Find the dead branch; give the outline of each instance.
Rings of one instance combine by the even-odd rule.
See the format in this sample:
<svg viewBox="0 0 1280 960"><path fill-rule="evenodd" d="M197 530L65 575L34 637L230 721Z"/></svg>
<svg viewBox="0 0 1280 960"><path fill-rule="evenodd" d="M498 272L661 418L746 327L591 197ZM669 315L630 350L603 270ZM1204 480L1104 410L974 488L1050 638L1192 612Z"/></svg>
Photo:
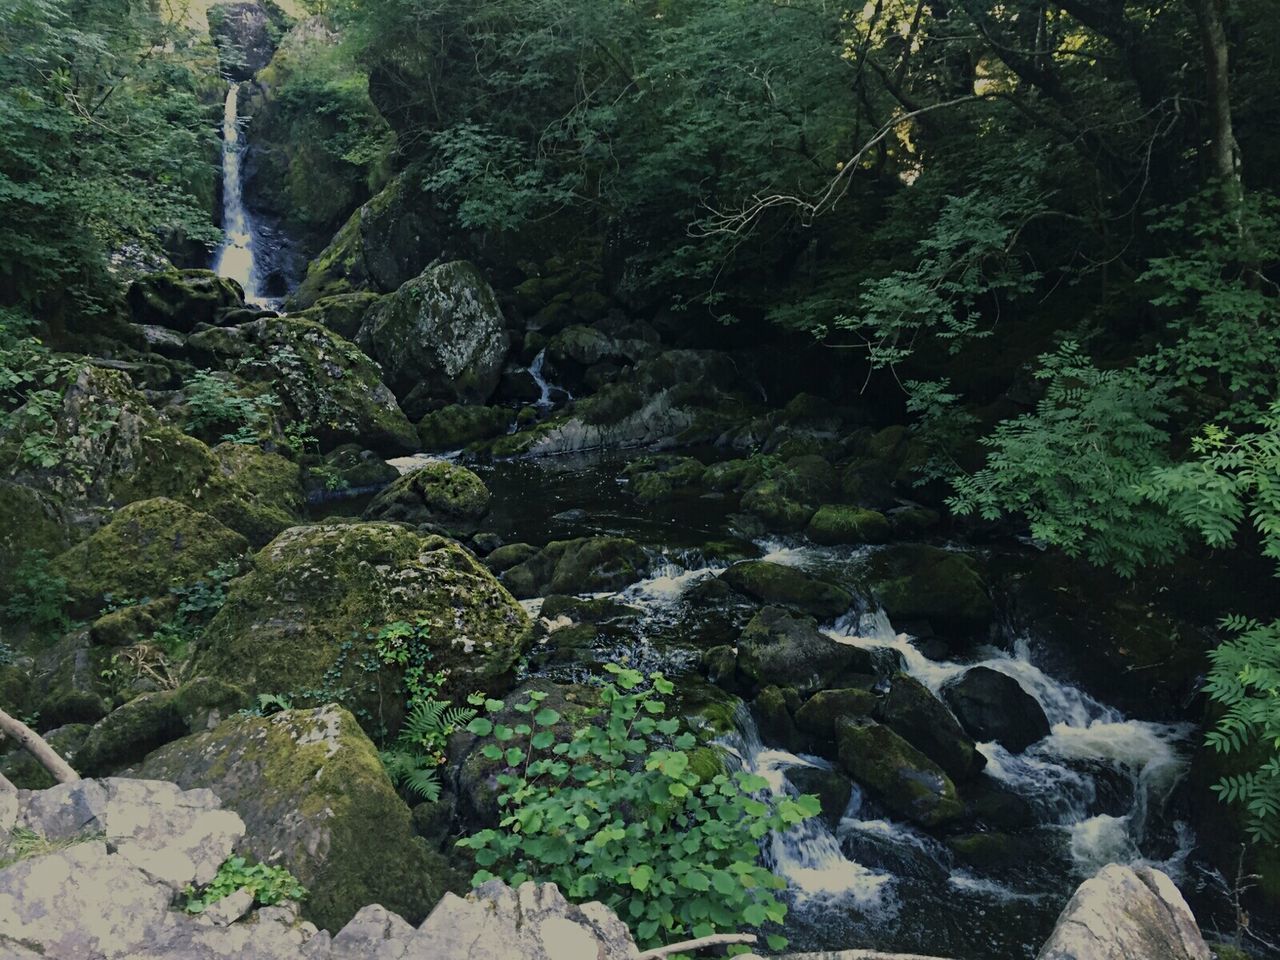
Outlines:
<svg viewBox="0 0 1280 960"><path fill-rule="evenodd" d="M24 723L0 709L0 733L11 737L28 752L59 782L64 783L79 780L80 776L45 740Z"/></svg>
<svg viewBox="0 0 1280 960"><path fill-rule="evenodd" d="M754 934L740 933L725 933L712 935L655 948L638 954L635 960L658 960L673 954L698 950L716 946L743 944L755 944L758 938Z"/></svg>

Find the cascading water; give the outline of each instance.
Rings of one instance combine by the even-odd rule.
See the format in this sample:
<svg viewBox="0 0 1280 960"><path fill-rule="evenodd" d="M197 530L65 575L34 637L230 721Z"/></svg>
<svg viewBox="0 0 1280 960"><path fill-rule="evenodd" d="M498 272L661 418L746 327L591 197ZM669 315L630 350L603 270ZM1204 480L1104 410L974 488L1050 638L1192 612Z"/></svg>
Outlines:
<svg viewBox="0 0 1280 960"><path fill-rule="evenodd" d="M254 235L251 221L243 203L241 163L244 151L238 114L239 85L233 81L229 87L224 108L223 133L223 220L224 240L215 257L213 268L218 275L237 281L244 290L247 303L262 303L254 248Z"/></svg>
<svg viewBox="0 0 1280 960"><path fill-rule="evenodd" d="M541 350L535 357L527 370L540 390L540 396L534 405L543 410L549 410L556 404L555 395L560 394L565 399L572 399L572 394L563 388L551 383L546 379L544 374L545 350Z"/></svg>

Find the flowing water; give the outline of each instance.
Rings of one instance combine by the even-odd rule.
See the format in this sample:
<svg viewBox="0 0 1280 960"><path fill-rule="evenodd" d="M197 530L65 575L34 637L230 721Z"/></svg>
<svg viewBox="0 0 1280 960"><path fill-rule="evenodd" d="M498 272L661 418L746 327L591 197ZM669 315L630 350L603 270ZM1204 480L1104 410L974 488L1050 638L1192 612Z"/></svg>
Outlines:
<svg viewBox="0 0 1280 960"><path fill-rule="evenodd" d="M246 144L243 138L238 110L239 84L232 82L229 87L224 107L223 132L223 222L224 240L214 259L213 270L219 275L237 281L244 290L246 302L253 304L264 304L255 252L255 233L253 223L243 203L242 163Z"/></svg>

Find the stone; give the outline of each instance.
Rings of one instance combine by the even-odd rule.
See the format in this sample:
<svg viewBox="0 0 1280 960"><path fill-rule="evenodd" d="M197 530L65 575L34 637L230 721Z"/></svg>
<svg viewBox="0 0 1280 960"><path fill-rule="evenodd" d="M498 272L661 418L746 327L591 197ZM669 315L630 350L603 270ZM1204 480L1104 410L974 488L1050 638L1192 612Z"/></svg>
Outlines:
<svg viewBox="0 0 1280 960"><path fill-rule="evenodd" d="M356 340L382 366L387 383L398 397L436 398L468 403L485 403L496 388L509 345L505 322L493 290L472 264L460 261L433 266L401 286L368 314Z"/></svg>
<svg viewBox="0 0 1280 960"><path fill-rule="evenodd" d="M175 691L167 690L141 694L116 709L95 724L76 753L76 768L83 775L98 776L113 772L141 759L152 750L186 734L189 730L175 704Z"/></svg>
<svg viewBox="0 0 1280 960"><path fill-rule="evenodd" d="M619 590L642 579L651 564L648 555L638 543L628 538L602 536L552 542L531 557L518 564L508 567L501 575L501 579L517 598L524 599L549 594L576 594ZM510 549L506 546L495 553Z"/></svg>
<svg viewBox="0 0 1280 960"><path fill-rule="evenodd" d="M400 472L375 452L353 443L341 445L325 455L322 467L312 467L308 469L305 484L310 500L327 500L330 494L351 495L379 491L401 476Z"/></svg>
<svg viewBox="0 0 1280 960"><path fill-rule="evenodd" d="M244 306L244 292L234 280L219 277L210 270L176 270L140 277L131 283L125 296L133 321L142 325L162 327L189 334L199 324L214 324L222 312Z"/></svg>
<svg viewBox="0 0 1280 960"><path fill-rule="evenodd" d="M464 467L441 460L432 462L399 477L377 495L364 512L365 520L388 520L429 527L451 536L465 536L475 532L478 524L488 511L491 493L476 474Z"/></svg>
<svg viewBox="0 0 1280 960"><path fill-rule="evenodd" d="M943 698L966 731L977 741L997 741L1013 753L1021 752L1050 734L1050 724L1043 709L1035 698L1025 691L1016 679L992 668L977 665L941 690Z"/></svg>
<svg viewBox="0 0 1280 960"><path fill-rule="evenodd" d="M796 751L801 749L801 738L787 703L787 694L777 686L771 685L761 688L753 703L753 708L761 738L765 743L782 747L787 750Z"/></svg>
<svg viewBox="0 0 1280 960"><path fill-rule="evenodd" d="M889 678L889 688L874 713L876 719L888 726L940 766L955 780L966 780L976 775L985 765L985 759L948 709L919 681L904 672Z"/></svg>
<svg viewBox="0 0 1280 960"><path fill-rule="evenodd" d="M313 710L288 710L266 717L231 717L214 730L174 742L151 755L137 770L138 776L167 778L185 787L208 787L245 821L243 848L258 860L285 865L310 891L302 913L321 927L336 930L366 904L377 901L409 917L422 917L455 879L444 861L413 834L409 809L396 794L373 745L347 710L331 705Z"/></svg>
<svg viewBox="0 0 1280 960"><path fill-rule="evenodd" d="M317 322L345 339L354 341L368 313L382 299L380 294L366 291L324 297L319 299L306 309L290 314L294 318Z"/></svg>
<svg viewBox="0 0 1280 960"><path fill-rule="evenodd" d="M850 544L879 544L887 542L891 533L891 525L885 515L873 510L843 505L827 505L819 508L809 521L805 531L807 536L816 543L827 545Z"/></svg>
<svg viewBox="0 0 1280 960"><path fill-rule="evenodd" d="M203 915L205 919L217 926L227 926L244 917L253 907L255 900L254 894L247 888L242 888L221 898L205 908Z"/></svg>
<svg viewBox="0 0 1280 960"><path fill-rule="evenodd" d="M427 414L418 423L418 433L424 451L449 451L461 449L474 442L489 439L507 433L513 421L513 411L504 407L453 404Z"/></svg>
<svg viewBox="0 0 1280 960"><path fill-rule="evenodd" d="M821 805L821 818L833 832L837 829L850 800L853 789L852 781L837 771L816 766L802 765L786 769L786 779L802 794L812 794L819 798Z"/></svg>
<svg viewBox="0 0 1280 960"><path fill-rule="evenodd" d="M374 685L365 667L374 647L369 634L394 621L421 623L433 658L432 669L448 673L447 694L464 697L475 690L499 690L510 676L527 642L528 616L507 591L479 561L453 541L437 536L423 536L399 524L376 522L318 524L288 529L254 557L248 574L230 583L225 603L205 630L192 673L218 678L249 690L291 696L310 690L331 699L335 687L350 690L349 704L371 727L376 716L394 728L403 709L397 668L378 663L375 670L385 681Z"/></svg>
<svg viewBox="0 0 1280 960"><path fill-rule="evenodd" d="M953 782L941 768L889 728L869 719L842 717L837 721L835 730L841 767L857 782L867 787L886 808L922 826L935 827L959 818L965 812Z"/></svg>
<svg viewBox="0 0 1280 960"><path fill-rule="evenodd" d="M741 498L741 509L760 518L771 531L792 532L803 530L816 512L814 506L797 500L788 495L783 484L776 479L764 479L752 486Z"/></svg>
<svg viewBox="0 0 1280 960"><path fill-rule="evenodd" d="M767 603L783 605L824 620L833 620L847 612L854 603L854 595L840 585L819 578L797 568L764 560L748 560L731 565L720 577L738 592Z"/></svg>
<svg viewBox="0 0 1280 960"><path fill-rule="evenodd" d="M271 61L275 46L272 37L273 25L270 20L267 8L256 0L222 0L208 7L207 17L211 37L218 51L219 65L222 73L238 81L248 80Z"/></svg>
<svg viewBox="0 0 1280 960"><path fill-rule="evenodd" d="M696 458L670 455L643 457L627 465L623 472L629 481L629 489L640 503L655 503L669 498L678 493L686 493L696 490L700 485L706 468Z"/></svg>
<svg viewBox="0 0 1280 960"><path fill-rule="evenodd" d="M880 698L868 688L852 687L837 689L821 690L804 702L795 715L797 727L804 733L813 738L818 746L829 745L833 748L836 724L843 717L870 717L879 705Z"/></svg>
<svg viewBox="0 0 1280 960"><path fill-rule="evenodd" d="M1062 911L1052 932L1036 960L1210 960L1211 954L1181 893L1165 873L1143 865L1133 868L1112 863L1102 868L1095 876L1081 884Z"/></svg>
<svg viewBox="0 0 1280 960"><path fill-rule="evenodd" d="M253 547L260 548L285 529L301 521L304 502L300 468L297 463L276 453L267 451L254 444L223 442L211 448L219 469L232 483L251 494L253 510L241 510L238 522L233 518L229 525L246 535ZM227 508L223 507L216 512L227 517Z"/></svg>
<svg viewBox="0 0 1280 960"><path fill-rule="evenodd" d="M171 586L187 585L224 562L238 558L248 551L249 541L211 517L172 499L161 497L131 503L119 510L108 524L54 560L50 571L65 579L73 608L87 613L98 609L107 595L119 599L163 596Z"/></svg>
<svg viewBox="0 0 1280 960"><path fill-rule="evenodd" d="M796 615L781 607L766 607L754 616L739 637L737 667L742 674L761 685L772 684L794 688L803 697L830 686L861 663L863 652L849 645L839 643L817 630L814 620Z"/></svg>
<svg viewBox="0 0 1280 960"><path fill-rule="evenodd" d="M50 498L31 487L0 480L0 570L15 571L32 552L47 555L59 553L68 546L68 531L63 523L58 508ZM12 587L12 579L6 576L0 579L0 600L7 599Z"/></svg>
<svg viewBox="0 0 1280 960"><path fill-rule="evenodd" d="M971 636L985 635L995 615L995 608L975 561L966 555L926 545L895 545L876 553L867 569L874 593L891 619L897 622L924 620L940 632L954 632Z"/></svg>

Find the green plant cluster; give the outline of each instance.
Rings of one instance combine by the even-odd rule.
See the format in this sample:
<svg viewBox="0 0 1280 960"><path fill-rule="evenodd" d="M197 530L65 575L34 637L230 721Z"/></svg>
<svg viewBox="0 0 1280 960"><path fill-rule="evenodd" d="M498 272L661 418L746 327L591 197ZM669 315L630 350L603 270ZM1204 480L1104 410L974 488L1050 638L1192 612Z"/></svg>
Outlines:
<svg viewBox="0 0 1280 960"><path fill-rule="evenodd" d="M569 735L560 732L561 714L543 704L546 695L536 691L512 708L524 718L511 726L492 718L506 706L500 701L472 698L490 714L471 721L467 730L484 740L483 757L498 765L500 823L458 842L472 851L480 868L472 881L478 884L496 875L514 885L527 880L557 883L571 901L602 900L629 924L642 945L782 922L787 908L777 895L786 884L760 863L761 843L770 832L783 830L819 813L817 797L770 797L764 779L743 771L704 776L692 769L690 753L698 741L667 713L666 698L675 686L658 672L649 675L609 663L610 681L600 687L601 709ZM786 939L770 934L770 947L782 950Z"/></svg>
<svg viewBox="0 0 1280 960"><path fill-rule="evenodd" d="M271 424L271 412L280 405L279 399L270 392L246 396L238 386L227 377L204 369L193 374L183 385L185 408L184 428L191 434L200 436L212 430L221 431L221 439L238 443L255 444L268 432Z"/></svg>
<svg viewBox="0 0 1280 960"><path fill-rule="evenodd" d="M189 885L184 891L183 910L190 914L200 914L221 899L244 888L252 892L254 905L271 906L287 900L300 901L306 897L307 891L285 867L250 862L243 856L232 856L222 863L212 881L199 888Z"/></svg>
<svg viewBox="0 0 1280 960"><path fill-rule="evenodd" d="M66 628L69 623L65 608L69 599L66 580L49 570L49 556L33 550L25 553L10 573L6 586L8 598L0 607L0 619L27 626L37 633L55 633Z"/></svg>

